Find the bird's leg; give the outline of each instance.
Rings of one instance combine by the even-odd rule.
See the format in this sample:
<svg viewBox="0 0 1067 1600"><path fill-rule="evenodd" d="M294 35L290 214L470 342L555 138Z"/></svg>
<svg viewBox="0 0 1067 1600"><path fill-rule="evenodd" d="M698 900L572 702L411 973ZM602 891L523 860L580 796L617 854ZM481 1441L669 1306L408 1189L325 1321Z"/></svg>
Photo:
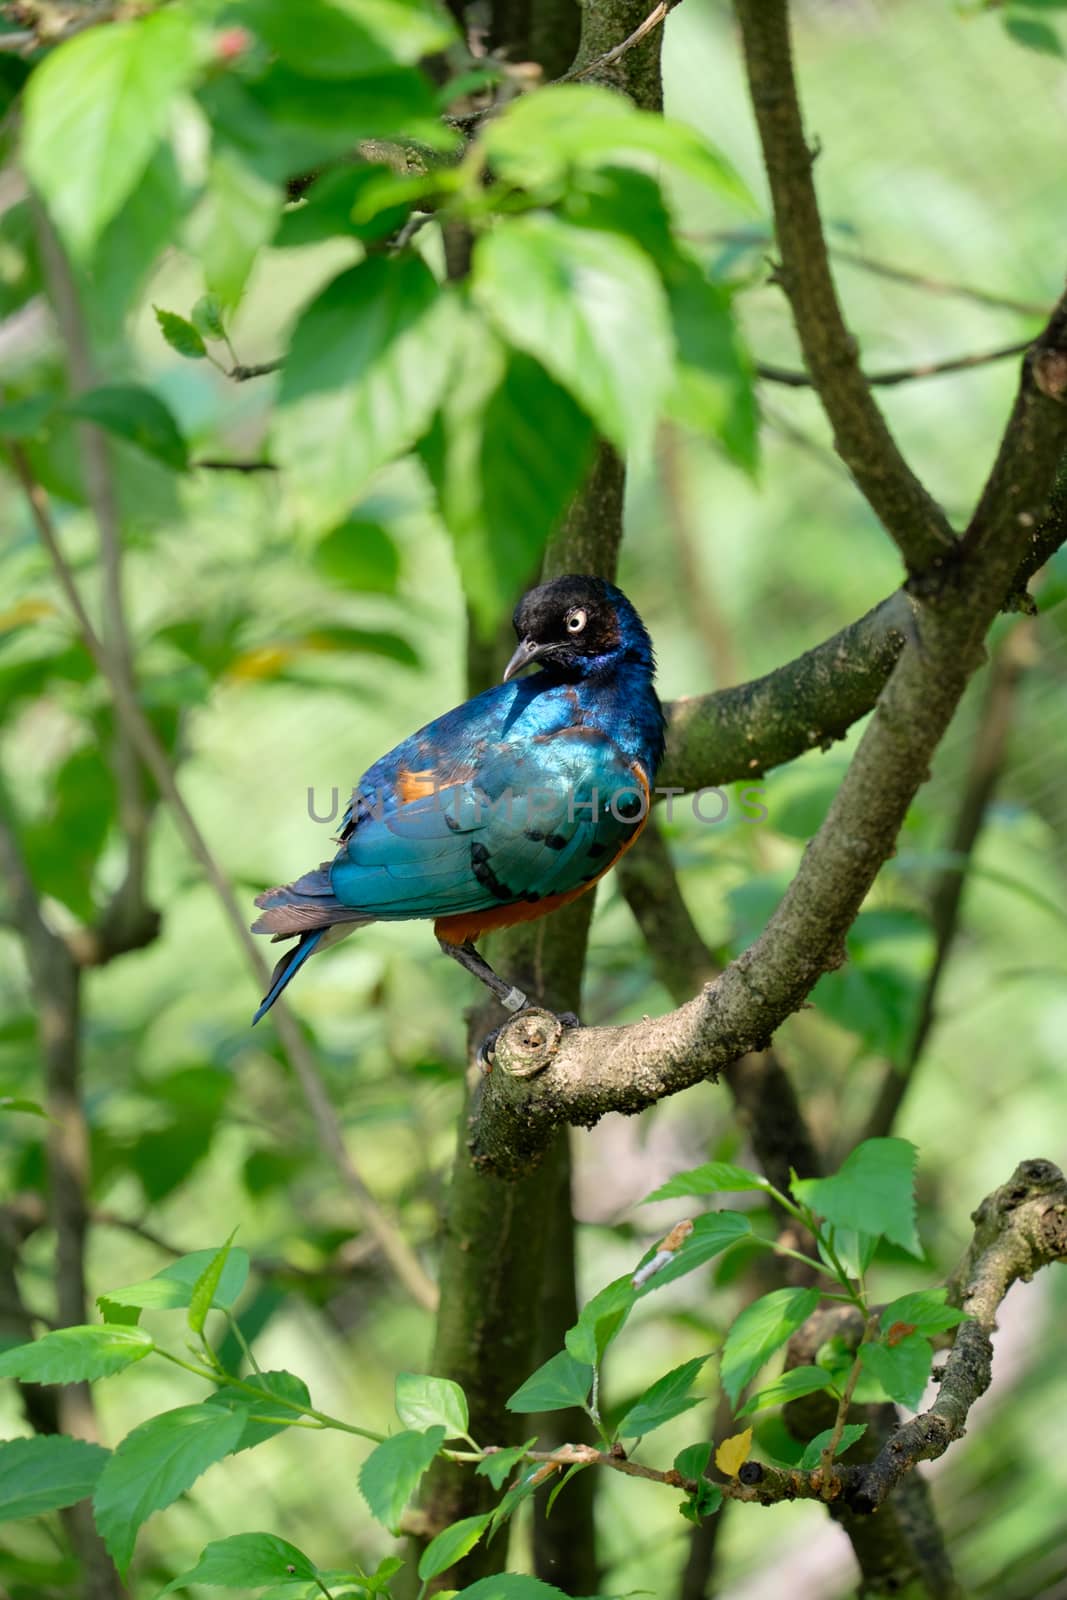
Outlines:
<svg viewBox="0 0 1067 1600"><path fill-rule="evenodd" d="M459 946L439 938L438 942L442 952L449 956L482 982L490 990L505 1009L512 1012L518 1012L528 1005L527 996L516 987L510 985L498 976L469 940Z"/></svg>
<svg viewBox="0 0 1067 1600"><path fill-rule="evenodd" d="M469 940L460 946L439 938L438 942L442 952L451 957L488 987L504 1008L516 1014L529 1006L529 1002L526 995L516 987L509 985L497 975ZM491 1071L495 1041L502 1030L498 1028L488 1035L479 1048L478 1059L486 1071ZM564 1027L580 1027L580 1020L574 1013L558 1013L558 1019Z"/></svg>

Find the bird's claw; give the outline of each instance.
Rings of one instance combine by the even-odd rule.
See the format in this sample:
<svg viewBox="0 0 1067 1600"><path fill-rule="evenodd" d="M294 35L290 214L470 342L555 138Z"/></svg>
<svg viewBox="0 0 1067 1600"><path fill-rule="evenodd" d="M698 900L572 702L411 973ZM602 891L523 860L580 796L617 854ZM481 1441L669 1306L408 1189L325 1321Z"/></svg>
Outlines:
<svg viewBox="0 0 1067 1600"><path fill-rule="evenodd" d="M493 1071L495 1045L501 1034L515 1019L532 1010L547 1011L546 1007L534 1004L527 1004L484 1038L479 1046L476 1059L478 1065L486 1075ZM555 1017L562 1029L576 1029L582 1026L579 1016L573 1012L548 1012Z"/></svg>

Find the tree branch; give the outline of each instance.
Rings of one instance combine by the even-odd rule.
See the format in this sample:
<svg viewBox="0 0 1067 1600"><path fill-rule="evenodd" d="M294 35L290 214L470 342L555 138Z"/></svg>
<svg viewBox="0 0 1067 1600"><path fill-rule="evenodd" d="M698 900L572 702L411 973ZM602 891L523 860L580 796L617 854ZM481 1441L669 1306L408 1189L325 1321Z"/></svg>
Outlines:
<svg viewBox="0 0 1067 1600"><path fill-rule="evenodd" d="M1029 341L1018 341L992 350L863 374L867 385L889 387L925 378L955 373L995 362L1021 354L1029 348ZM758 361L755 369L758 376L764 380L791 387L806 388L818 387L810 374Z"/></svg>
<svg viewBox="0 0 1067 1600"><path fill-rule="evenodd" d="M955 938L970 861L998 783L1015 714L1019 684L1033 657L1035 641L1032 620L1024 617L1006 637L993 659L970 765L947 848L951 861L938 873L930 899L930 919L934 937L934 957L923 988L917 1020L903 1063L888 1062L863 1137L883 1137L891 1132L917 1068L936 1017L936 1004L941 982Z"/></svg>
<svg viewBox="0 0 1067 1600"><path fill-rule="evenodd" d="M920 571L940 563L953 548L955 538L944 514L904 460L861 372L857 343L846 325L833 280L812 177L813 155L806 144L792 64L787 0L736 0L749 85L770 185L777 237L782 259L780 279L791 305L805 362L834 431L835 445L869 503L901 551L909 571Z"/></svg>
<svg viewBox="0 0 1067 1600"><path fill-rule="evenodd" d="M511 1177L530 1167L559 1123L591 1125L609 1110L631 1113L717 1072L731 1060L764 1047L778 1025L800 1006L820 976L844 962L846 933L895 842L909 805L928 774L929 763L984 652L981 640L1038 540L1040 514L1052 491L1057 461L1067 442L1067 407L1056 401L1055 373L1067 382L1067 295L1024 365L1020 393L1002 447L967 536L968 558L946 566L937 585L928 580L919 606L917 630L891 675L822 827L811 841L785 896L760 938L697 996L666 1017L619 1027L564 1032L556 1018L534 1011L519 1016L503 1030L496 1047L496 1069L483 1082L471 1134L476 1159Z"/></svg>

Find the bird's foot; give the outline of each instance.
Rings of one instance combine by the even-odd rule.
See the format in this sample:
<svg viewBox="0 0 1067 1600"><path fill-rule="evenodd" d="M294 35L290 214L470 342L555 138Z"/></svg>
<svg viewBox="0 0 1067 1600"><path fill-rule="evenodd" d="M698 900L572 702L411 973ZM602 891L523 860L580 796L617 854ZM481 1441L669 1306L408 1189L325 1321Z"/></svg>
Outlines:
<svg viewBox="0 0 1067 1600"><path fill-rule="evenodd" d="M477 1061L483 1072L487 1074L492 1072L494 1059L495 1046L502 1033L514 1022L529 1013L536 1016L548 1016L555 1019L561 1030L581 1028L582 1024L576 1012L554 1012L543 1006L528 1003L499 1027L495 1029L482 1041L477 1054Z"/></svg>

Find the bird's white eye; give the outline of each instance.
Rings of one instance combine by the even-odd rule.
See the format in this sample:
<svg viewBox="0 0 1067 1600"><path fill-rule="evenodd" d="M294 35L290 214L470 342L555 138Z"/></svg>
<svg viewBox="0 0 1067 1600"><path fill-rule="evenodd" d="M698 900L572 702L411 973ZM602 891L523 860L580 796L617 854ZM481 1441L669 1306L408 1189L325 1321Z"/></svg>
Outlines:
<svg viewBox="0 0 1067 1600"><path fill-rule="evenodd" d="M579 633L585 628L587 620L587 612L580 607L569 612L566 618L566 626L568 631L573 634Z"/></svg>

